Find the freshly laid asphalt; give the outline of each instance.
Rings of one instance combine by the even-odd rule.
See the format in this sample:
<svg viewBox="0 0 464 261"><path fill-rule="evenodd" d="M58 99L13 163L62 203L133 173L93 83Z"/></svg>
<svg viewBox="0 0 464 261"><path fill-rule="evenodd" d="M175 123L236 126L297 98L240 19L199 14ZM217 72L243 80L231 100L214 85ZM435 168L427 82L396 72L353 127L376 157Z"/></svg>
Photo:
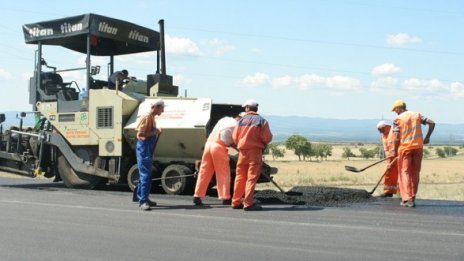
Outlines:
<svg viewBox="0 0 464 261"><path fill-rule="evenodd" d="M399 200L394 198L377 200L364 203L356 203L343 207L318 207L303 205L264 205L263 211L247 212L220 205L216 198L205 199L206 207L194 207L191 197L152 194L152 199L158 202L159 206L148 212L139 210L137 204L131 202L132 193L124 189L96 190L77 190L65 188L63 184L43 180L0 177L0 260L222 260L429 260L464 260L464 201L417 200L417 208L407 208L399 206Z"/></svg>

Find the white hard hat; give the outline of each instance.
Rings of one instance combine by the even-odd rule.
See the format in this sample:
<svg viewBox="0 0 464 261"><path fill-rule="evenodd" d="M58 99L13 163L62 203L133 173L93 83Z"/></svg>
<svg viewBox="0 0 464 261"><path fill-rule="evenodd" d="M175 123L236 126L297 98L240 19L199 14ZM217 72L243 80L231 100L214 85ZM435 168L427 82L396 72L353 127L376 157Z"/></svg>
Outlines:
<svg viewBox="0 0 464 261"><path fill-rule="evenodd" d="M242 106L243 107L249 106L252 107L258 107L258 105L257 101L253 100L254 99L250 99L246 101Z"/></svg>
<svg viewBox="0 0 464 261"><path fill-rule="evenodd" d="M378 130L379 129L382 128L386 126L391 126L384 120L381 120L381 122L380 120L376 126Z"/></svg>

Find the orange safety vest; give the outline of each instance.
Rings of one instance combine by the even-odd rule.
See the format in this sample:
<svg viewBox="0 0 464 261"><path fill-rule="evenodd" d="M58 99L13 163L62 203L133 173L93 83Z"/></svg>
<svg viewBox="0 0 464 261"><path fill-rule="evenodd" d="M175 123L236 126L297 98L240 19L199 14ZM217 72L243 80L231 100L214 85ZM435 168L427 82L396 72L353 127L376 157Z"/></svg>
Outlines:
<svg viewBox="0 0 464 261"><path fill-rule="evenodd" d="M423 148L423 138L422 129L421 125L423 121L423 118L421 114L416 112L405 111L399 115L395 120L395 124L398 126L400 135L400 143L398 151L412 150L413 149Z"/></svg>
<svg viewBox="0 0 464 261"><path fill-rule="evenodd" d="M395 153L395 149L394 145L395 137L393 130L394 129L390 126L385 126L383 129L382 135L382 139L385 153L387 157L389 157Z"/></svg>

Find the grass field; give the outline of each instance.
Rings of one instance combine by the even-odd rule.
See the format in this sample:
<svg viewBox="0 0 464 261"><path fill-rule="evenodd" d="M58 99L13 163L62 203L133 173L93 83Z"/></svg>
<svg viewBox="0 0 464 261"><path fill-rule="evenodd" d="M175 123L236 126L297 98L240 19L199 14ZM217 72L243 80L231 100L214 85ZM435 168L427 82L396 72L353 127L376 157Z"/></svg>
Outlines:
<svg viewBox="0 0 464 261"><path fill-rule="evenodd" d="M340 158L343 150L346 145L333 145L333 156L329 157L327 161L298 161L298 157L291 151L286 151L285 157L274 160L268 155L265 156L266 162L270 165L279 169L279 173L275 175L274 179L279 185L285 189L289 189L295 186L309 186L313 185L322 186L354 188L365 189L369 191L373 189L385 170L386 163L381 163L362 172L358 173L346 171L344 167L346 165L362 168L371 164L379 159L373 159L367 160L356 158L348 160ZM460 147L455 147L459 150L457 156L446 158L439 158L433 153L427 158L423 158L421 176L417 198L426 199L431 199L454 200L464 201L464 148ZM273 184L259 184L258 189L262 188L273 189ZM382 182L373 195L377 195L383 192L383 182ZM357 151L353 146L352 151L357 155ZM431 152L435 149L428 148Z"/></svg>

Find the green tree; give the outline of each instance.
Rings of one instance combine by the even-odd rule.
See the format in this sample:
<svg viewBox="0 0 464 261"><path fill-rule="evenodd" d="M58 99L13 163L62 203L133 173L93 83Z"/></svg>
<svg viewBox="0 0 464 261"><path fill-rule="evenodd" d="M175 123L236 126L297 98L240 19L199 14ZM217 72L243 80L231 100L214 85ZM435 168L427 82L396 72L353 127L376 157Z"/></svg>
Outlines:
<svg viewBox="0 0 464 261"><path fill-rule="evenodd" d="M443 149L444 152L447 157L456 156L456 155L458 151L456 148L449 146L445 146Z"/></svg>
<svg viewBox="0 0 464 261"><path fill-rule="evenodd" d="M297 155L299 159L300 162L301 160L302 155L304 159L311 154L311 144L308 139L300 135L292 135L287 139L285 143L285 147L290 150L293 150L295 155Z"/></svg>
<svg viewBox="0 0 464 261"><path fill-rule="evenodd" d="M431 151L426 148L424 148L423 151L423 157L426 158L430 157Z"/></svg>
<svg viewBox="0 0 464 261"><path fill-rule="evenodd" d="M441 158L445 158L446 156L446 155L443 149L441 148L436 148L436 150L435 150L437 155Z"/></svg>
<svg viewBox="0 0 464 261"><path fill-rule="evenodd" d="M352 157L356 157L355 156L354 152L353 154L350 148L348 147L344 147L343 149L342 158L347 159L349 160L351 156Z"/></svg>
<svg viewBox="0 0 464 261"><path fill-rule="evenodd" d="M284 157L285 153L285 150L283 148L279 148L279 145L275 143L272 143L268 145L267 148L272 156L273 160L277 159L275 158L280 158Z"/></svg>
<svg viewBox="0 0 464 261"><path fill-rule="evenodd" d="M366 148L362 147L364 148L360 148L359 150L361 154L361 156L365 159L373 158L377 154L377 150L375 148L370 150Z"/></svg>

